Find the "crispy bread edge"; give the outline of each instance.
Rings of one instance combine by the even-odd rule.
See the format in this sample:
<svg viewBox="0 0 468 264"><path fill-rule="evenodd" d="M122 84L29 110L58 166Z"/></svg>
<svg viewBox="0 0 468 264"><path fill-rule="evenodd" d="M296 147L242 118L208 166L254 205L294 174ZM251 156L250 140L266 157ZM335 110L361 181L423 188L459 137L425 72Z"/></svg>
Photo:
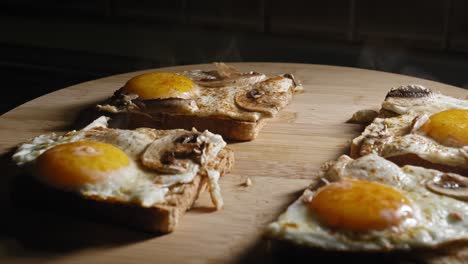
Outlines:
<svg viewBox="0 0 468 264"><path fill-rule="evenodd" d="M118 114L113 114L110 123L110 127L125 128L130 128L147 127L159 129L173 129L177 128L191 130L194 126L197 130L202 131L207 130L213 133L222 135L224 139L246 141L255 139L260 131L266 123L266 118L262 118L256 122L243 121L231 119L222 118L214 116L196 116L173 114L160 114L159 116L153 117L136 113L120 113Z"/></svg>

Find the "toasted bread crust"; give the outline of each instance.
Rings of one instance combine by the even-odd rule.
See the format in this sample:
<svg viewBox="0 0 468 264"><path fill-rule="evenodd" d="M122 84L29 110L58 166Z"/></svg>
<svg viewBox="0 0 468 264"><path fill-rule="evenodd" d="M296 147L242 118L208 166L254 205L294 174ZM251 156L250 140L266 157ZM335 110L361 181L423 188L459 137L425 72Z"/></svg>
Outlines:
<svg viewBox="0 0 468 264"><path fill-rule="evenodd" d="M149 232L164 233L172 232L185 212L190 209L202 191L206 188L207 180L201 170L191 183L185 184L182 193L169 194L166 203L147 208L113 201L107 201L93 197L86 197L87 199L74 194L56 190L45 187L34 180L20 180L15 186L12 196L14 202L17 206L38 209L49 209L54 211L67 212L73 215L79 214L100 221L111 222ZM222 176L227 173L232 169L234 162L234 155L232 150L225 148L218 154L217 161L214 165L214 169L218 170ZM26 197L37 197L38 200L33 203Z"/></svg>
<svg viewBox="0 0 468 264"><path fill-rule="evenodd" d="M147 127L159 129L175 129L177 128L189 130L195 128L199 131L207 130L213 133L222 135L224 139L227 139L243 141L252 140L256 138L258 134L265 124L266 120L262 118L256 122L243 121L212 116L199 116L175 114L159 114L161 115L151 117L137 113L120 113L111 115L110 127L132 129L142 127Z"/></svg>

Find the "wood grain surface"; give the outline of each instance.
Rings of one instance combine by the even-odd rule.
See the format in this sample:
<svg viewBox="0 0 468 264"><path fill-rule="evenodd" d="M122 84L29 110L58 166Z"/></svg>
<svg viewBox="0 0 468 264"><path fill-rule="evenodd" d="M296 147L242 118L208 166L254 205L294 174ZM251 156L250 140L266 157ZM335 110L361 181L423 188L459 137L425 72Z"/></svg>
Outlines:
<svg viewBox="0 0 468 264"><path fill-rule="evenodd" d="M224 211L212 212L208 193L204 193L191 211L186 214L176 231L167 235L157 236L146 234L120 227L54 213L13 208L9 200L10 181L18 173L9 161L12 149L18 144L34 136L53 131L59 132L68 130L80 111L107 98L131 77L142 72L127 73L79 84L51 93L21 105L0 117L0 150L2 154L2 175L0 184L1 206L0 263L41 263L45 261L52 263L225 263L289 262L293 260L312 261L315 256L335 258L341 254L328 255L284 246L265 239L262 235L265 225L272 221L301 193L322 163L347 153L350 140L361 132L363 128L346 122L355 111L362 109L378 109L386 93L390 88L404 84L417 83L452 96L463 97L467 94L465 90L436 82L399 75L359 69L305 64L263 63L237 63L233 65L244 71L253 70L270 74L292 72L304 83L304 93L295 96L292 103L275 119L269 121L255 141L230 144L235 151L236 162L234 171L223 178L221 184L225 205ZM442 263L467 261L468 252L460 250L449 255L430 252L422 260L426 262ZM190 69L210 69L212 65L191 65L154 70L163 71L180 71ZM384 256L383 261L420 261L419 255L409 254L402 257ZM249 177L254 184L248 188L241 185ZM383 257L364 255L365 260ZM29 197L30 201L34 204L34 197Z"/></svg>

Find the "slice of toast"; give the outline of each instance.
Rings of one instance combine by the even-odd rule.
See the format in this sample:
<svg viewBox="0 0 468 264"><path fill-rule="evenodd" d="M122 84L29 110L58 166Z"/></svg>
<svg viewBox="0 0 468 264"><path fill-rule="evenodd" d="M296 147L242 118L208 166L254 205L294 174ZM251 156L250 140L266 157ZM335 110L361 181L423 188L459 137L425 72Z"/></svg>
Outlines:
<svg viewBox="0 0 468 264"><path fill-rule="evenodd" d="M206 176L201 173L195 177L191 183L186 184L182 193L174 194L164 203L155 205L151 207L143 207L130 204L100 200L96 197L89 197L86 199L73 193L61 191L56 189L50 188L39 182L29 175L19 175L13 185L11 194L13 203L18 207L22 208L53 212L68 215L73 217L88 218L95 221L105 223L113 223L119 225L127 226L133 229L155 233L166 233L174 231L186 211L190 209L199 196L207 187L207 181ZM232 150L228 149L224 149L219 154L213 168L219 171L221 176L226 174L232 169L234 162L234 154ZM34 197L34 202L31 204L31 197Z"/></svg>
<svg viewBox="0 0 468 264"><path fill-rule="evenodd" d="M143 128L133 130L107 129L107 118L101 117L83 129L69 132L61 136L50 134L37 137L21 145L13 156L14 162L27 172L26 176L20 175L13 193L13 197L17 204L36 207L47 207L61 211L66 210L99 219L122 224L142 230L167 233L172 232L186 211L190 209L201 192L208 188L216 210L222 208L223 204L217 179L232 170L234 162L233 151L225 147L225 143L220 136L206 131L202 133L195 130L189 131L179 129L173 130L158 130ZM96 148L93 142L116 147L130 159L121 171L113 169L100 181L83 181L82 171L91 168L80 157L89 156L95 165L96 156L106 151ZM50 163L56 160L41 158L58 149L72 147L72 152L59 153L58 159L67 163ZM50 171L45 171L43 166L48 166L61 173L53 177ZM81 182L73 185L67 184L78 175ZM101 174L102 170L90 172L91 178ZM34 204L30 204L30 197L38 197ZM100 169L108 163L99 163ZM104 156L104 159L115 159L110 156ZM75 156L82 160L77 164ZM83 144L76 148L76 143Z"/></svg>
<svg viewBox="0 0 468 264"><path fill-rule="evenodd" d="M361 135L352 140L350 156L356 158L371 153L375 153L392 161L401 166L406 165L422 166L442 171L468 175L468 163L464 147L448 145L435 140L424 131L423 126L431 115L450 109L468 109L468 101L447 96L432 91L420 85L408 85L395 88L388 92L379 114L365 129Z"/></svg>
<svg viewBox="0 0 468 264"><path fill-rule="evenodd" d="M272 118L292 101L293 94L303 88L300 82L291 74L285 74L269 77L263 74L255 72L240 72L233 68L222 63L218 63L215 70L211 71L194 70L177 73L175 78L187 78L183 81L194 83L193 91L178 94L174 91L170 94L153 98L144 98L128 88L131 82L132 87L139 87L136 79L153 78L151 73L139 75L131 79L109 99L96 107L94 117L104 114L112 117L114 121L109 125L119 128L130 128L143 126L160 129L172 129L176 128L206 130L222 135L225 139L240 140L254 140L268 119ZM148 87L157 90L159 86L155 85ZM148 82L142 82L141 86L147 85Z"/></svg>

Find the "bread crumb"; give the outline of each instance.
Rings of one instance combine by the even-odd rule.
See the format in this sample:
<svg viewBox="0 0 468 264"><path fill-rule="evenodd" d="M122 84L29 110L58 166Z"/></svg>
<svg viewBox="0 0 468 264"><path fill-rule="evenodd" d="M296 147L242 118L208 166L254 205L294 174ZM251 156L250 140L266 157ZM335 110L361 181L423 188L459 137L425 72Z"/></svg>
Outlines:
<svg viewBox="0 0 468 264"><path fill-rule="evenodd" d="M252 182L250 178L248 176L247 178L243 184L244 187L250 187L252 184Z"/></svg>

